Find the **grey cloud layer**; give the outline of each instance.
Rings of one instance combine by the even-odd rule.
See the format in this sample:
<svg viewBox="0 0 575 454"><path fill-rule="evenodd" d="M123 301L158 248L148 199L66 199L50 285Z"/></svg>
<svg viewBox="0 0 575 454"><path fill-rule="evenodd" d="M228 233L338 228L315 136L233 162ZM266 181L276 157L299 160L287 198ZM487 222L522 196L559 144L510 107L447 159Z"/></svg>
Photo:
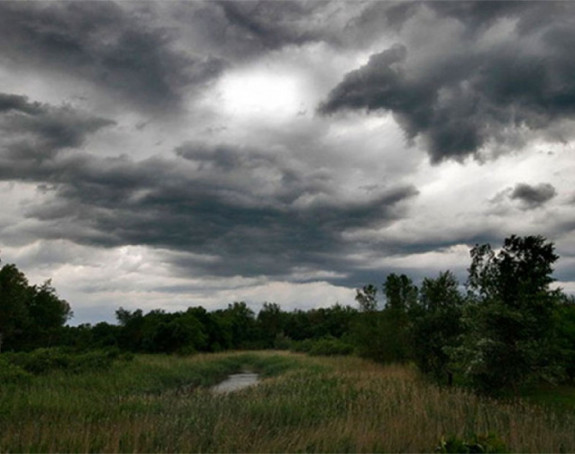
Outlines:
<svg viewBox="0 0 575 454"><path fill-rule="evenodd" d="M37 238L67 238L77 242L107 247L129 244L146 245L191 253L190 259L178 259L181 266L194 266L203 273L232 276L240 271L244 275L289 275L293 270L307 266L314 269L331 268L330 262L335 258L342 264L351 248L342 235L348 229L383 226L402 215L402 203L418 193L412 186L395 187L358 201L341 202L332 191L328 174L308 169L297 161L255 149L245 149L228 145L182 144L171 158L152 158L142 161L135 161L126 157L100 158L80 151L61 153L65 148L82 143L88 135L109 124L106 120L87 117L70 107L58 108L29 102L26 98L3 95L0 99L0 123L21 114L13 123L19 124L23 134L36 138L34 151L43 159L31 159L26 154L14 152L13 136L21 133L5 128L0 157L0 180L38 183L46 198L43 203L28 206L26 216L43 222L34 233ZM64 134L58 128L43 127L41 122L57 125L61 117L80 119L75 122L67 121ZM195 259L199 255L215 258L207 261ZM27 117L37 119L30 124Z"/></svg>
<svg viewBox="0 0 575 454"><path fill-rule="evenodd" d="M106 126L114 125L113 121L103 118L93 116L65 105L56 107L36 102L29 102L27 97L10 94L0 93L0 130L3 134L0 138L0 144L3 156L18 161L29 159L39 161L52 157L62 149L80 147L84 142L87 136Z"/></svg>
<svg viewBox="0 0 575 454"><path fill-rule="evenodd" d="M184 90L203 83L217 76L225 65L223 61L207 56L190 56L174 49L171 44L175 38L169 30L150 26L134 12L124 11L121 6L111 2L97 1L82 2L50 2L42 3L0 2L0 61L7 65L43 71L55 71L88 81L137 108L148 111L165 112L179 108Z"/></svg>
<svg viewBox="0 0 575 454"><path fill-rule="evenodd" d="M45 104L15 93L0 94L0 181L20 181L37 185L39 201L22 205L26 219L17 227L29 238L65 239L102 248L126 245L143 245L167 250L166 257L184 276L271 276L297 280L312 280L323 274L331 282L355 287L382 279L384 257L448 250L453 244L500 243L503 222L483 225L482 212L472 226L461 227L455 214L446 228L416 212L417 236L390 225L403 220L408 228L409 205L419 193L409 180L419 177L420 155L407 159L402 146L388 139L380 156L373 151L380 142L359 135L364 122L329 121L328 115L347 110L390 111L409 139L421 139L433 162L477 156L492 142L515 148L523 130L540 133L575 116L575 22L575 6L565 2L327 2L291 1L82 2L0 2L0 64L13 81L19 72L36 77L44 88L58 77L76 82L67 99L83 89L108 101L83 100L82 106L98 108L99 115L65 104ZM228 121L225 143L218 143L218 132L204 134L199 102L188 102L236 64L265 72L264 62L301 55L311 68L298 71L313 80L321 58L334 58L322 70L348 65L368 49L378 49L365 65L343 75L319 109L326 116L282 123L278 126L238 124L219 117L217 93L212 100L214 124ZM561 186L546 175L542 185L497 182L495 191L506 187L488 215L504 220L509 213L551 206ZM249 135L250 146L234 141L234 127ZM133 156L101 157L91 153L91 144L111 155L132 152ZM153 120L163 114L174 115L158 127ZM362 196L351 196L364 181L366 190Z"/></svg>
<svg viewBox="0 0 575 454"><path fill-rule="evenodd" d="M525 208L532 209L541 206L556 196L556 191L552 184L544 183L534 186L523 183L518 183L509 194L510 199L514 200L518 200L524 204Z"/></svg>
<svg viewBox="0 0 575 454"><path fill-rule="evenodd" d="M416 12L426 9L436 10L435 22L422 24L419 33L429 33L429 39L415 41L406 31L406 41L371 57L367 64L347 74L339 85L334 88L319 109L322 114L332 114L341 110L392 111L409 138L422 137L433 163L448 159L460 160L476 153L489 142L505 143L510 140L509 129L525 128L535 131L545 130L554 122L575 118L575 62L571 56L575 38L575 5L571 3L546 4L526 2L431 2L423 4L403 4L403 20L419 21ZM436 48L433 38L434 28L448 23L454 27L452 48ZM494 28L507 20L510 31L499 31ZM498 33L508 33L504 40L489 39ZM383 5L387 10L399 7Z"/></svg>

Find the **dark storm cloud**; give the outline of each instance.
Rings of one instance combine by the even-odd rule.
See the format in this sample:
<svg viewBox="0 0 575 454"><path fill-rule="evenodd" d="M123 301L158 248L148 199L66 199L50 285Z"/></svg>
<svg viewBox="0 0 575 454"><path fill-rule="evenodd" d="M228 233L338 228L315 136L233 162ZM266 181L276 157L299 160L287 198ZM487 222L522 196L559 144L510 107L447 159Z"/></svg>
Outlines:
<svg viewBox="0 0 575 454"><path fill-rule="evenodd" d="M306 17L322 6L322 2L310 2L280 1L241 2L235 1L222 1L217 3L224 14L229 26L233 28L237 34L245 39L253 41L262 48L258 50L279 48L287 44L299 44L320 39L321 34L307 26Z"/></svg>
<svg viewBox="0 0 575 454"><path fill-rule="evenodd" d="M526 209L531 209L536 208L541 206L556 196L556 190L550 183L544 183L534 186L523 183L518 183L510 193L508 198L522 202Z"/></svg>
<svg viewBox="0 0 575 454"><path fill-rule="evenodd" d="M224 65L222 61L208 56L194 57L175 50L172 45L175 38L169 30L148 25L141 15L125 10L112 2L91 1L85 2L0 2L0 62L9 67L59 72L89 81L100 88L122 98L133 106L148 111L163 112L179 108L184 90L212 79L220 73Z"/></svg>
<svg viewBox="0 0 575 454"><path fill-rule="evenodd" d="M10 94L0 93L0 131L2 135L0 139L0 157L8 158L15 161L29 159L46 159L52 157L61 150L67 148L77 148L83 144L87 136L104 127L114 124L111 120L93 116L67 105L56 107L36 102L29 102L27 97Z"/></svg>
<svg viewBox="0 0 575 454"><path fill-rule="evenodd" d="M520 2L429 2L404 11L405 16L418 20L415 12L422 8L435 10L438 15L433 23L421 24L422 35L428 26L429 39L413 44L407 35L405 44L398 44L371 57L367 64L347 74L319 107L320 113L328 115L343 110L391 111L410 139L422 137L433 163L448 159L460 160L476 153L489 142L508 143L510 130L524 128L534 131L545 131L555 122L575 119L575 62L571 54L575 41L575 3L554 3L543 9L542 3ZM447 20L456 21L464 28L460 35L453 37L453 48L436 48L433 32ZM515 20L507 38L488 44L490 34L504 33L493 29L498 21Z"/></svg>
<svg viewBox="0 0 575 454"><path fill-rule="evenodd" d="M351 229L383 226L402 216L402 204L418 193L412 186L395 187L362 200L342 202L330 193L323 174L303 170L284 159L256 150L236 148L228 145L209 146L187 143L177 149L175 158L153 158L139 162L126 158L99 158L82 153L56 155L51 161L38 163L13 157L0 161L0 179L35 182L48 198L40 205L29 205L26 216L42 221L33 233L38 237L50 239L66 238L79 243L108 247L130 244L146 245L192 254L176 260L176 265L202 273L223 276L241 274L245 276L262 275L286 276L302 267L331 269L333 259L343 267L353 246L342 235ZM198 255L214 258L210 260L197 259ZM301 203L300 196L305 196L309 202Z"/></svg>
<svg viewBox="0 0 575 454"><path fill-rule="evenodd" d="M189 43L201 42L203 48L227 61L243 63L248 59L261 57L263 53L276 51L289 46L304 46L311 43L324 42L337 46L357 47L359 43L355 42L360 30L352 32L347 26L349 19L363 9L364 5L359 3L320 1L300 1L296 0L280 1L255 1L230 0L224 1L190 2L169 2L170 13Z"/></svg>
<svg viewBox="0 0 575 454"><path fill-rule="evenodd" d="M16 95L12 94L0 93L0 114L5 112L14 111L18 111L29 114L36 114L40 112L40 105L37 103L29 103L27 96Z"/></svg>

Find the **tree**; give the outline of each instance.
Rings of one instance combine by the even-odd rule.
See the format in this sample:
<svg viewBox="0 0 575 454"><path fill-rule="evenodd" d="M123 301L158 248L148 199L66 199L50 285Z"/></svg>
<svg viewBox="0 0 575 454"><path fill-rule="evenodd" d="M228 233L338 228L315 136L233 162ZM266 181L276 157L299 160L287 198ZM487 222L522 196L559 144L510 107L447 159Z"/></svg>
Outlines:
<svg viewBox="0 0 575 454"><path fill-rule="evenodd" d="M522 237L512 236L504 240L503 248L496 254L489 245L478 245L471 250L472 263L469 269L468 292L470 303L467 307L464 316L466 331L463 344L454 351L454 356L459 362L464 373L478 389L488 392L496 392L509 387L517 392L522 384L533 380L552 379L558 373L553 341L553 312L560 293L551 289L553 266L558 257L554 252L554 245L541 236Z"/></svg>
<svg viewBox="0 0 575 454"><path fill-rule="evenodd" d="M275 303L264 302L257 316L257 320L259 335L263 348L271 348L274 346L274 342L277 336L284 332L285 318L280 306Z"/></svg>
<svg viewBox="0 0 575 454"><path fill-rule="evenodd" d="M256 339L256 324L254 312L249 308L245 302L234 302L233 304L229 304L227 309L222 314L227 323L229 323L232 335L232 347L237 348L248 348L252 346Z"/></svg>
<svg viewBox="0 0 575 454"><path fill-rule="evenodd" d="M28 301L28 305L29 323L27 333L28 342L31 346L35 346L39 343L44 346L51 345L57 337L60 328L71 318L73 314L69 304L64 300L58 297L55 289L49 280L39 287L35 286L31 288L31 297Z"/></svg>
<svg viewBox="0 0 575 454"><path fill-rule="evenodd" d="M558 305L555 312L556 342L559 348L563 364L564 364L566 374L569 380L575 380L575 298L562 294Z"/></svg>
<svg viewBox="0 0 575 454"><path fill-rule="evenodd" d="M421 371L432 376L439 381L447 380L447 385L452 383L452 373L449 363L450 359L448 353L449 349L457 346L462 332L461 316L464 299L458 288L458 282L450 271L440 273L436 279L425 278L421 286L419 302L410 312L412 323L410 331L413 345L413 359Z"/></svg>
<svg viewBox="0 0 575 454"><path fill-rule="evenodd" d="M378 306L377 297L377 289L373 284L369 284L360 289L356 289L356 295L355 299L359 305L360 311L365 312L372 312L377 310L377 304Z"/></svg>
<svg viewBox="0 0 575 454"><path fill-rule="evenodd" d="M30 298L31 293L28 281L24 274L18 270L16 266L12 264L6 264L0 270L0 351L2 346L15 347L13 337L23 333L28 322L28 310L27 303Z"/></svg>
<svg viewBox="0 0 575 454"><path fill-rule="evenodd" d="M380 362L406 361L409 357L410 353L408 338L409 334L408 327L409 322L407 309L414 306L417 300L417 288L408 276L392 274L388 275L383 285L384 293L386 297L386 304L382 311L377 311L377 288L372 285L366 285L361 290L357 290L356 300L359 304L361 312L353 329L353 336L360 356L367 357Z"/></svg>
<svg viewBox="0 0 575 454"><path fill-rule="evenodd" d="M394 273L388 275L383 285L383 289L386 297L386 304L382 314L384 319L384 328L382 332L383 340L386 351L386 356L389 361L404 361L410 359L412 355L410 337L410 325L411 321L408 313L416 306L418 298L418 289L410 278L404 274L398 275Z"/></svg>
<svg viewBox="0 0 575 454"><path fill-rule="evenodd" d="M41 286L30 286L25 275L14 264L6 264L0 270L0 348L5 347L15 350L49 346L56 341L57 335L67 320L73 315L68 303L58 297L56 291L48 280Z"/></svg>
<svg viewBox="0 0 575 454"><path fill-rule="evenodd" d="M409 277L404 274L398 275L394 273L388 275L383 287L386 300L386 308L398 314L404 313L417 302L418 294L418 290Z"/></svg>

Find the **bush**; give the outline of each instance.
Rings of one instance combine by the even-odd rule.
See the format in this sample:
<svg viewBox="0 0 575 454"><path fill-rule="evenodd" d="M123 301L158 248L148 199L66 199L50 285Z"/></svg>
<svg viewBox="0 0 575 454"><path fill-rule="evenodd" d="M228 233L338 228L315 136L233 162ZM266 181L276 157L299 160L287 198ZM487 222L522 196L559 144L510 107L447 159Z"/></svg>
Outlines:
<svg viewBox="0 0 575 454"><path fill-rule="evenodd" d="M121 355L117 349L91 351L83 353L73 353L54 348L52 349L44 348L29 352L7 353L3 355L6 362L30 374L38 375L58 370L66 371L74 373L78 373L89 371L106 370L112 365L113 361L118 359L129 360L132 358L125 355Z"/></svg>
<svg viewBox="0 0 575 454"><path fill-rule="evenodd" d="M334 338L324 338L320 339L314 343L309 351L309 355L320 356L347 355L353 353L354 347L338 339Z"/></svg>
<svg viewBox="0 0 575 454"><path fill-rule="evenodd" d="M291 346L291 350L295 352L302 353L308 353L312 348L315 342L311 339L303 339L305 340L297 341L293 341Z"/></svg>
<svg viewBox="0 0 575 454"><path fill-rule="evenodd" d="M5 359L0 357L0 384L7 383L21 383L29 381L32 376L31 374L20 367L11 363Z"/></svg>

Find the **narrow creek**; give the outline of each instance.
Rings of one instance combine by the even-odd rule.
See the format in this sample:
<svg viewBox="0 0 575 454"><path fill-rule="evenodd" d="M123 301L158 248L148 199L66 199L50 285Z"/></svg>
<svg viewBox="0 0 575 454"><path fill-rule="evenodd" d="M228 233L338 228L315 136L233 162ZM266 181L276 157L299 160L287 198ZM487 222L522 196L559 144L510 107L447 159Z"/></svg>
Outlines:
<svg viewBox="0 0 575 454"><path fill-rule="evenodd" d="M246 372L229 375L227 379L212 387L211 389L213 393L220 394L236 391L257 384L259 381L259 377L258 373Z"/></svg>

